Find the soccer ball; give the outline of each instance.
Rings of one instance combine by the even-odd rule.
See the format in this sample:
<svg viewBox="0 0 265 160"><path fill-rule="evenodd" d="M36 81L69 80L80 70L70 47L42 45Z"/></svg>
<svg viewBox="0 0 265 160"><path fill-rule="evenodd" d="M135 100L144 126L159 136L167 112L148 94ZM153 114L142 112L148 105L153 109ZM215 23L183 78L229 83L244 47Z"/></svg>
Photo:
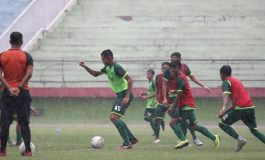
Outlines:
<svg viewBox="0 0 265 160"><path fill-rule="evenodd" d="M19 149L19 153L22 154L24 151L25 153L25 146L24 142L22 143L21 143L18 149ZM35 152L35 146L31 141L30 145L32 154L36 153Z"/></svg>
<svg viewBox="0 0 265 160"><path fill-rule="evenodd" d="M99 136L96 136L91 139L91 144L92 148L100 149L104 147L104 139L103 138Z"/></svg>

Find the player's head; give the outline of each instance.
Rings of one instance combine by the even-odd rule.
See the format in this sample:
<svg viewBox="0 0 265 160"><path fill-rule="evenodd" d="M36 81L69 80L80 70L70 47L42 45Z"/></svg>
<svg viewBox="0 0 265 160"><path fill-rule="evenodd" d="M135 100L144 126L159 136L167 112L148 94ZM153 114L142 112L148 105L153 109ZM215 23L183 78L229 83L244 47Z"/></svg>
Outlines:
<svg viewBox="0 0 265 160"><path fill-rule="evenodd" d="M113 54L111 50L109 49L102 51L101 56L102 61L104 65L111 65L113 62Z"/></svg>
<svg viewBox="0 0 265 160"><path fill-rule="evenodd" d="M163 62L161 66L161 69L163 73L168 69L169 69L169 62Z"/></svg>
<svg viewBox="0 0 265 160"><path fill-rule="evenodd" d="M170 55L171 62L180 61L181 61L181 54L179 52L175 52Z"/></svg>
<svg viewBox="0 0 265 160"><path fill-rule="evenodd" d="M10 40L9 41L11 45L20 47L23 43L23 35L19 32L12 32L10 35Z"/></svg>
<svg viewBox="0 0 265 160"><path fill-rule="evenodd" d="M148 69L146 73L147 78L148 80L152 80L154 76L155 72L153 69Z"/></svg>
<svg viewBox="0 0 265 160"><path fill-rule="evenodd" d="M220 70L220 76L222 80L225 80L226 77L230 77L232 73L232 70L230 66L229 65L225 65L221 67Z"/></svg>
<svg viewBox="0 0 265 160"><path fill-rule="evenodd" d="M181 71L181 63L178 59L178 61L171 62L169 65L170 68L170 72L173 74L177 73L178 75Z"/></svg>

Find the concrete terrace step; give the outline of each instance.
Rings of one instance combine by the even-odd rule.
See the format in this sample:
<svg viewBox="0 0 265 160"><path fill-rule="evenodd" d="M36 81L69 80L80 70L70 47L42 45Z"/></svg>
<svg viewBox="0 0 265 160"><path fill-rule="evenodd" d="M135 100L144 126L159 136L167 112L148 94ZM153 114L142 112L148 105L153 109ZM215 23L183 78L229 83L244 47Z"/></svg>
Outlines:
<svg viewBox="0 0 265 160"><path fill-rule="evenodd" d="M40 45L49 46L54 46L61 47L63 46L76 47L95 46L103 44L116 45L120 45L126 43L129 45L140 45L138 44L145 45L183 45L187 44L192 45L206 45L204 44L211 45L239 45L243 44L248 45L263 45L265 41L265 37L258 38L256 37L251 39L249 38L247 39L243 38L223 38L215 37L214 39L208 38L191 38L187 37L179 38L181 37L176 37L172 39L167 39L163 38L159 39L147 39L141 38L135 39L127 38L126 41L123 39L118 38L106 39L99 39L91 38L87 37L89 38L82 40L84 41L78 41L78 39L63 39L57 38L59 39L51 38L53 39L47 38L44 40L40 40L39 43Z"/></svg>
<svg viewBox="0 0 265 160"><path fill-rule="evenodd" d="M161 0L154 2L150 3L150 1L142 2L136 1L138 2L132 1L134 2L122 1L109 3L104 1L97 3L89 1L87 2L82 2L75 8L85 12L90 13L94 13L94 11L103 10L109 13L125 13L138 14L142 12L147 13L157 13L157 10L162 11L161 14L170 12L175 13L194 13L198 14L207 13L214 13L218 14L223 13L227 13L242 14L244 9L248 12L254 12L262 9L261 5L265 2L260 0L255 3L243 2L235 1L237 2L229 1L213 1L199 1L201 2L195 1L165 1ZM175 11L167 8L177 8L177 11L173 12Z"/></svg>
<svg viewBox="0 0 265 160"><path fill-rule="evenodd" d="M216 37L223 38L242 38L242 39L247 37L252 38L263 38L264 36L259 34L261 33L259 32L250 32L250 30L247 30L247 32L237 32L240 34L236 34L236 30L235 32L228 32L228 34L221 33L215 32L207 34L207 33L200 32L192 34L191 32L189 33L182 33L174 34L174 31L171 35L171 32L165 33L167 32L158 32L155 34L151 32L151 33L145 32L147 33L135 32L131 32L133 33L127 32L116 32L116 34L111 32L98 32L98 36L97 34L92 32L90 33L84 33L80 32L78 33L69 32L59 33L55 32L55 33L47 36L50 38L59 38L66 39L64 38L83 39L91 38L93 37L97 39L106 39L104 38L111 39L113 38L120 39L118 38L125 39L129 37L132 39L142 38L143 39L160 39L165 38L172 39L176 37L177 36L181 37L198 38L210 38L215 39Z"/></svg>
<svg viewBox="0 0 265 160"><path fill-rule="evenodd" d="M216 53L220 53L220 45L212 45L210 49L208 45L202 45L198 46L194 45L184 45L166 46L153 46L149 45L143 46L136 46L138 45L132 46L121 45L117 46L111 46L111 49L112 48L117 51L119 57L122 56L128 56L128 53L135 53L140 55L144 53L151 56L152 54L157 53L161 53L161 51L169 51L175 49L173 48L178 48L182 50L188 50L194 54L196 54L198 51L195 50L200 50L205 52L209 54L210 55L215 55ZM52 54L64 53L60 55L67 57L68 55L70 56L73 54L77 56L77 55L89 53L100 53L102 49L107 49L103 47L105 46L99 46L93 47L95 46L85 47L59 47L59 48L55 46L56 47L43 47L39 50L42 51L47 54L43 56L51 55L50 56L54 55ZM235 46L231 45L230 46L224 45L222 45L222 51L224 55L230 55L234 53L232 52L236 52L240 51L243 53L257 52L260 53L265 50L265 45L260 46L244 45L239 45Z"/></svg>
<svg viewBox="0 0 265 160"><path fill-rule="evenodd" d="M236 26L240 27L244 24L247 26L259 26L264 27L264 16L244 16L240 17L234 16L225 16L219 15L217 16L181 16L153 17L151 16L147 17L119 16L105 17L99 18L91 17L91 18L79 16L70 16L63 19L62 23L66 25L75 27L98 26L98 27L103 26L155 26L159 27L159 26L163 27L178 26L206 26L204 27L211 26L216 26L223 27ZM132 20L125 20L126 17ZM250 22L255 22L254 24Z"/></svg>
<svg viewBox="0 0 265 160"><path fill-rule="evenodd" d="M202 59L206 57L213 60L218 59L228 59L226 58L238 60L243 59L257 59L261 58L264 59L265 57L262 50L254 49L248 49L244 50L240 49L230 49L222 48L222 50L218 49L214 50L205 48L205 50L202 50L199 48L193 50L176 47L175 48L171 47L173 48L169 50L160 51L156 50L152 51L148 51L144 50L138 51L133 50L133 51L122 49L111 49L114 53L117 60L132 60L141 58L142 59L151 59L162 60L169 59L169 57L172 52L181 50L182 56L183 54L184 59ZM108 48L101 48L94 51L89 50L85 52L79 52L75 51L67 52L66 51L62 52L59 51L55 52L50 51L40 52L41 51L31 53L33 57L39 60L65 59L68 60L82 60L86 59L88 60L95 59L100 60L100 54L102 50Z"/></svg>

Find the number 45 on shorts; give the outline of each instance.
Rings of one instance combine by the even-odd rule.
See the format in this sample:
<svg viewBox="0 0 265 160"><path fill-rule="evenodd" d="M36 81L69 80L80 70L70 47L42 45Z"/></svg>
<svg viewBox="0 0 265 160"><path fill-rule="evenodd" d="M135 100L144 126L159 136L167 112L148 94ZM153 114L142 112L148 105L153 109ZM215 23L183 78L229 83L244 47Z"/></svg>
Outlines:
<svg viewBox="0 0 265 160"><path fill-rule="evenodd" d="M121 106L116 106L115 105L114 110L119 112L120 110L121 112Z"/></svg>

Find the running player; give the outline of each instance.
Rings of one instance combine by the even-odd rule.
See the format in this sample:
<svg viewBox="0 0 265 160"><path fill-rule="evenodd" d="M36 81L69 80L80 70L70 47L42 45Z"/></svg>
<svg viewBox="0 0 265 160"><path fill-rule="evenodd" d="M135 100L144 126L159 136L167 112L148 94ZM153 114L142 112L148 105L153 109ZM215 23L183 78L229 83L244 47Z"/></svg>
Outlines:
<svg viewBox="0 0 265 160"><path fill-rule="evenodd" d="M170 126L179 140L178 144L175 147L175 149L179 149L189 145L189 141L186 138L186 134L187 128L185 124L185 123L182 122L182 119L179 112L179 108L178 107L174 107L173 109L172 105L177 95L177 85L176 87L177 74L170 69L168 73L170 77L170 79L168 79L167 86L169 97L169 104L171 104L171 106L169 110L168 109L168 113L171 119L169 123ZM170 68L172 68L172 64L170 62ZM193 131L192 129L192 133L196 133Z"/></svg>
<svg viewBox="0 0 265 160"><path fill-rule="evenodd" d="M172 76L169 74L171 74L169 70L167 70L164 75L163 78L163 94L164 98L168 91L169 92L170 100L171 101L167 101L165 98L163 101L164 104L168 104L172 103L176 96L176 87L175 83L176 79L176 76ZM191 72L190 68L186 64L182 64L181 67L182 72L187 76L194 82L205 89L205 90L210 91L208 87L201 83ZM192 136L194 144L198 146L199 146L203 145L203 142L198 138L193 130L189 130ZM179 52L175 52L171 54L170 59L171 57L171 62L180 61L181 63L181 55ZM185 136L186 136L187 130L186 125L184 124L182 124L182 128ZM173 82L173 86L172 84ZM170 116L170 113L169 114Z"/></svg>
<svg viewBox="0 0 265 160"><path fill-rule="evenodd" d="M216 147L216 148L220 148L220 138L218 135L214 135L208 131L208 129L204 127L197 124L197 122L195 114L195 101L192 95L191 89L186 75L181 71L181 64L182 63L180 61L172 62L170 64L170 69L172 73L176 73L177 75L176 83L177 89L177 96L174 101L172 107L169 109L173 112L178 106L179 110L179 111L182 121L186 123L187 127L192 130L197 131L199 132L213 141ZM178 144L177 144L175 148L179 148L187 146L187 142L183 141L182 141ZM182 143L186 143L183 146Z"/></svg>
<svg viewBox="0 0 265 160"><path fill-rule="evenodd" d="M265 138L264 134L260 133L257 128L256 120L255 115L255 107L253 102L251 98L250 98L241 81L231 76L232 72L231 66L225 65L221 67L220 72L220 76L223 82L222 84L223 96L223 105L218 115L221 119L220 123L219 124L220 128L224 131L229 135L238 141L236 152L240 151L246 143L246 140L235 131L231 126L231 125L240 120L242 120L244 124L248 127L251 133L261 141L265 144ZM230 98L232 102L232 106L231 107L227 107L229 98Z"/></svg>
<svg viewBox="0 0 265 160"><path fill-rule="evenodd" d="M148 82L147 93L142 93L141 95L141 99L147 102L146 107L144 114L144 120L150 123L150 125L153 131L155 132L155 128L154 130L155 124L154 116L155 108L155 81L153 80L154 76L155 73L153 69L148 69L146 73L146 78L147 76Z"/></svg>
<svg viewBox="0 0 265 160"><path fill-rule="evenodd" d="M79 65L85 69L88 73L95 77L105 74L108 76L108 79L112 90L117 96L111 112L110 118L111 122L115 125L121 136L123 140L123 144L120 147L120 149L124 150L128 149L132 149L132 145L137 143L138 141L131 132L128 128L126 124L122 119L121 121L121 116L125 116L124 115L132 100L133 99L132 90L133 81L127 72L117 63L113 60L113 54L111 50L107 49L108 50L104 50L101 54L102 63L106 66L99 71L96 71L89 68L84 62L80 62Z"/></svg>
<svg viewBox="0 0 265 160"><path fill-rule="evenodd" d="M157 75L156 76L156 95L157 105L155 111L155 128L154 126L155 134L155 140L154 142L155 144L160 143L160 125L161 125L163 130L164 130L165 124L164 119L167 108L167 106L163 104L163 95L162 91L163 75L165 71L169 69L169 64L168 62L164 62L163 64L162 62L161 71L163 72Z"/></svg>

